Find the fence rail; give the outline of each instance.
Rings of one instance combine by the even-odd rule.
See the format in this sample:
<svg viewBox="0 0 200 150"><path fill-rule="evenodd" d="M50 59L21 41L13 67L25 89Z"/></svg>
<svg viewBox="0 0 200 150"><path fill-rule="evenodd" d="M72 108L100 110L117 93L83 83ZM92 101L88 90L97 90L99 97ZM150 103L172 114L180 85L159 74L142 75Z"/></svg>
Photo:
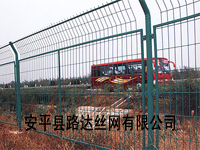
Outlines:
<svg viewBox="0 0 200 150"><path fill-rule="evenodd" d="M199 57L200 40L199 31L200 19L199 0L172 1L156 0L147 3L143 0L134 1L130 0L116 0L74 17L0 47L0 122L19 126L19 131L24 128L48 135L103 149L200 149L200 132L199 128L200 118L200 63ZM33 126L29 125L36 117L38 121ZM159 12L154 13L155 7L160 13L160 20L157 16ZM140 22L142 17L146 30ZM161 21L152 26L152 22L156 22ZM118 73L121 69L122 76ZM134 70L138 72L133 74Z"/></svg>

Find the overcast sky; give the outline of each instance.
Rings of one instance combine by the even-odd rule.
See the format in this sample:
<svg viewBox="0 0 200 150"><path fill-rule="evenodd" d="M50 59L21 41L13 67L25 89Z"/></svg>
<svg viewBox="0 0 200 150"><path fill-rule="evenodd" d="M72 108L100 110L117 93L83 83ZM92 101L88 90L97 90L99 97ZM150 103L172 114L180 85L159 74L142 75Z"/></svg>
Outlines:
<svg viewBox="0 0 200 150"><path fill-rule="evenodd" d="M6 44L10 41L14 41L46 27L59 21L64 20L82 12L98 6L98 5L102 5L102 3L111 2L107 0L0 0L0 35L0 46L2 46Z"/></svg>
<svg viewBox="0 0 200 150"><path fill-rule="evenodd" d="M66 19L77 15L86 11L110 2L112 0L0 0L0 22L1 20L0 27L0 46L2 46L9 43L9 41L15 41L23 37L40 30L50 25ZM130 0L131 4L133 8L136 18L140 28L144 28L144 14L138 1L138 0L134 1ZM152 2L146 1L150 9L152 14L156 14L157 17L153 18L152 21L153 24L158 23L160 20L158 16L159 10L154 0Z"/></svg>

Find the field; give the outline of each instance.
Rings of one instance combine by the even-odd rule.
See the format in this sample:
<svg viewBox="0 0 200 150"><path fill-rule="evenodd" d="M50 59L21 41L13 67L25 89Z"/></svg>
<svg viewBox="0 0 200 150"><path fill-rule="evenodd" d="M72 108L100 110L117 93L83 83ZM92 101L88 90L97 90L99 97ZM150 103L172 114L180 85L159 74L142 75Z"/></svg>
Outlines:
<svg viewBox="0 0 200 150"><path fill-rule="evenodd" d="M72 142L58 138L46 135L32 131L27 131L24 129L19 133L17 132L19 127L6 124L0 123L0 149L64 149L68 150L79 149L97 149L97 148L86 146Z"/></svg>
<svg viewBox="0 0 200 150"><path fill-rule="evenodd" d="M138 121L137 117L142 115L142 93L133 91L123 91L123 89L118 89L113 92L109 92L102 90L96 90L94 91L83 88L72 88L66 87L61 89L61 105L59 105L59 92L58 88L34 89L21 89L21 108L22 119L21 124L24 127L21 134L10 133L9 131L17 131L17 127L5 124L1 124L1 137L9 137L4 139L0 146L1 149L24 148L31 148L35 149L39 148L62 149L98 149L94 147L88 147L82 144L75 143L64 139L69 139L76 141L97 145L113 149L142 149L143 131L144 131L138 123L141 123L141 117ZM184 81L183 86L180 86L183 92L178 93L179 87L177 84L176 89L177 92L173 92L174 84L166 86L160 84L159 91L159 118L163 122L159 124L161 129L159 131L159 149L198 149L200 146L200 128L199 130L200 120L198 112L194 104L198 102L198 93L191 92L190 94L182 87L187 87L187 81ZM0 113L0 121L16 124L16 114L14 90L10 89L1 91L1 100ZM175 130L169 129L165 129L165 122L164 124L165 115L176 115ZM39 133L32 131L25 131L25 128L29 128L26 122L26 117L30 117L30 114L37 118L37 122L34 126ZM55 130L55 117L61 114L63 118L63 127L64 131L60 132ZM119 115L120 121L119 120L120 129L118 125L110 127L109 116L111 116L115 114L115 120ZM43 125L39 125L41 122L41 115L49 115L49 123L52 125L47 125L45 131ZM96 130L97 124L96 117L102 123L105 118L104 125L105 130ZM132 121L132 127L125 128L124 120L125 121L127 115L131 117L129 121ZM87 122L87 114L91 120L91 130L87 130L90 126L84 126ZM148 132L145 129L145 143L147 146ZM147 100L145 97L145 115L147 115ZM194 83L190 82L191 87L198 91L199 89L192 85ZM77 115L77 120L72 117ZM18 136L17 140L14 139L14 136ZM173 100L178 97L180 100ZM73 123L69 124L69 121L73 121ZM55 138L62 136L63 139L59 138ZM52 136L44 135L45 134L53 135ZM33 142L29 139L35 139ZM154 107L156 101L154 99ZM156 115L155 110L154 111L154 115Z"/></svg>

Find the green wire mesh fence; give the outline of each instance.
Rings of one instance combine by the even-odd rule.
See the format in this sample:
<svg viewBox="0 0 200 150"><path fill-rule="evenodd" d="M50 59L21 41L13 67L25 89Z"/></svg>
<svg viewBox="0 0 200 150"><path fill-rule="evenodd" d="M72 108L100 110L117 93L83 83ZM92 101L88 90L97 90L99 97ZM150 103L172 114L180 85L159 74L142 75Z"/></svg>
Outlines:
<svg viewBox="0 0 200 150"><path fill-rule="evenodd" d="M200 39L198 33L198 27L200 22L199 13L199 1L166 1L156 1L160 11L161 20L161 24L155 25L154 28L154 40L155 54L159 57L163 57L168 58L169 61L173 61L175 64L175 68L172 64L167 68L162 69L162 65L158 60L157 63L157 79L158 83L161 78L161 72L171 72L173 77L174 81L169 83L168 85L164 84L157 84L159 91L157 98L156 109L157 107L157 115L162 116L166 116L173 115L176 119L173 121L175 122L174 131L168 131L167 128L169 124L165 123L165 127L162 131L157 131L156 143L160 148L169 149L198 149L200 145L199 141L200 103L200 83L199 79L200 75L200 61L198 60L199 50L198 50Z"/></svg>
<svg viewBox="0 0 200 150"><path fill-rule="evenodd" d="M170 1L158 0L152 1L160 11L161 23L153 26L153 35L151 31L151 15L148 8L151 4L141 0L137 1L144 13L146 24L145 35L141 26L138 30L136 20L140 18L133 8L135 2L128 0L116 0L46 28L0 48L0 78L0 114L0 122L18 125L19 129L24 128L49 135L100 148L117 149L143 149L147 148L172 149L198 149L200 145L199 129L200 101L200 89L199 85L200 71L199 53L198 49L200 41L198 28L199 22L199 1ZM157 15L152 17L158 19ZM152 53L152 44L154 49Z"/></svg>
<svg viewBox="0 0 200 150"><path fill-rule="evenodd" d="M1 50L1 58L0 63L1 63L0 67L1 71L0 73L1 83L0 88L1 86L0 95L0 102L1 108L0 106L1 121L4 122L8 122L8 123L17 125L16 116L16 112L15 93L15 74L14 67L14 57L12 52L10 49L9 45L4 45L6 46L1 47L0 52ZM5 112L5 114L2 113Z"/></svg>

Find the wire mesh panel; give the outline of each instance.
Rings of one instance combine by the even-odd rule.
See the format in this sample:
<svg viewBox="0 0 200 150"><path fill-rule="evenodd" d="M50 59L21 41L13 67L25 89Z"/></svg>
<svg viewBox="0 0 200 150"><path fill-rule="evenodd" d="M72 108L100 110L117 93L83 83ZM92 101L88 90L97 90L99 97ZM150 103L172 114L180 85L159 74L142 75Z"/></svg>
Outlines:
<svg viewBox="0 0 200 150"><path fill-rule="evenodd" d="M28 130L32 130L49 135L100 148L125 149L157 148L170 149L200 149L200 133L199 129L200 115L200 62L198 58L200 45L199 28L200 21L199 0L177 0L171 1L155 0L152 4L156 4L160 11L161 23L153 26L153 34L151 34L151 16L148 8L151 4L147 5L145 0L139 0L137 5L134 1L124 0L116 0L88 11L39 31L0 48L0 122L15 124L17 119L20 131L21 125ZM143 29L138 29L134 12L140 13L137 7L139 3L145 14L146 24L146 35L143 35ZM154 42L154 57L152 57L152 38ZM153 20L157 21L157 16L152 16ZM145 51L143 43L146 47Z"/></svg>
<svg viewBox="0 0 200 150"><path fill-rule="evenodd" d="M37 122L34 127L38 131L43 131L50 134L57 134L57 132L52 132L53 127L52 126L53 125L52 118L54 116L49 114L59 114L59 101L58 80L57 78L58 74L58 55L55 51L54 53L50 53L45 55L38 56L33 58L22 60L20 60L20 68L21 90L21 97L22 119L22 124L24 127L27 126L26 122L27 122L26 118L31 116L36 117L38 121ZM42 127L39 122L44 122L46 121L48 125L49 124L51 124L50 128L47 124L45 128L43 125ZM46 116L41 117L43 116L42 115L48 115Z"/></svg>
<svg viewBox="0 0 200 150"><path fill-rule="evenodd" d="M200 1L189 1L156 1L161 13L161 24L154 26L155 44L155 56L157 57L154 64L156 77L157 89L159 88L159 92L156 103L157 114L160 118L164 118L164 122L162 124L162 130L156 132L157 136L156 138L157 147L167 149L199 149L200 145L200 132L199 128L200 116L200 84L199 80L200 74L200 62L198 58L200 54L199 47L200 40L199 33L200 15L199 11Z"/></svg>
<svg viewBox="0 0 200 150"><path fill-rule="evenodd" d="M16 124L16 113L15 94L15 84L14 65L14 56L11 49L10 49L9 45L7 45L5 46L0 48L0 54L1 58L0 63L0 121L5 123Z"/></svg>
<svg viewBox="0 0 200 150"><path fill-rule="evenodd" d="M144 93L144 88L146 80L145 67L146 69L146 62L144 58L143 43L143 30L137 30L135 17L129 0L120 1L116 0L67 20L37 32L14 42L20 57L21 110L22 120L22 126L29 130L29 129L85 144L102 148L104 147L109 148L123 149L138 148L143 146L144 133L142 128L135 126L141 123L136 116L144 114Z"/></svg>
<svg viewBox="0 0 200 150"><path fill-rule="evenodd" d="M74 17L49 27L43 30L37 32L31 35L14 42L20 53L20 57L21 59L36 55L43 53L48 52L62 48L73 46L82 43L109 36L125 32L132 31L136 29L136 22L135 17L131 8L129 1L124 1L116 0L100 7L96 8Z"/></svg>
<svg viewBox="0 0 200 150"><path fill-rule="evenodd" d="M119 85L120 81L125 83L125 80L130 80L131 76L133 76L133 72L125 73L125 70L134 65L139 68L143 66L141 59L136 62L124 62L138 57L141 58L141 32L135 31L128 34L127 33L113 37L104 38L92 43L79 46L65 50L60 51L61 69L61 83L65 85L70 84L71 86L76 85L76 88L72 88L66 87L61 89L67 92L62 91L62 104L62 115L65 119L67 127L63 133L63 137L70 138L84 142L95 144L111 148L116 148L123 149L132 147L139 148L142 144L142 131L137 130L136 126L136 115L142 111L142 93L137 91L133 84L131 89L124 89L123 84ZM124 75L117 74L115 67L121 68L124 65ZM124 117L129 114L128 122L130 123L127 128L124 125ZM121 78L120 79L118 84L112 84L117 78ZM87 83L91 84L91 88L87 88ZM117 124L113 123L113 119L115 119ZM133 139L139 139L137 142ZM68 61L64 60L68 57ZM135 79L137 80L142 82L142 80ZM136 44L133 44L133 40ZM78 53L82 55L77 55Z"/></svg>

